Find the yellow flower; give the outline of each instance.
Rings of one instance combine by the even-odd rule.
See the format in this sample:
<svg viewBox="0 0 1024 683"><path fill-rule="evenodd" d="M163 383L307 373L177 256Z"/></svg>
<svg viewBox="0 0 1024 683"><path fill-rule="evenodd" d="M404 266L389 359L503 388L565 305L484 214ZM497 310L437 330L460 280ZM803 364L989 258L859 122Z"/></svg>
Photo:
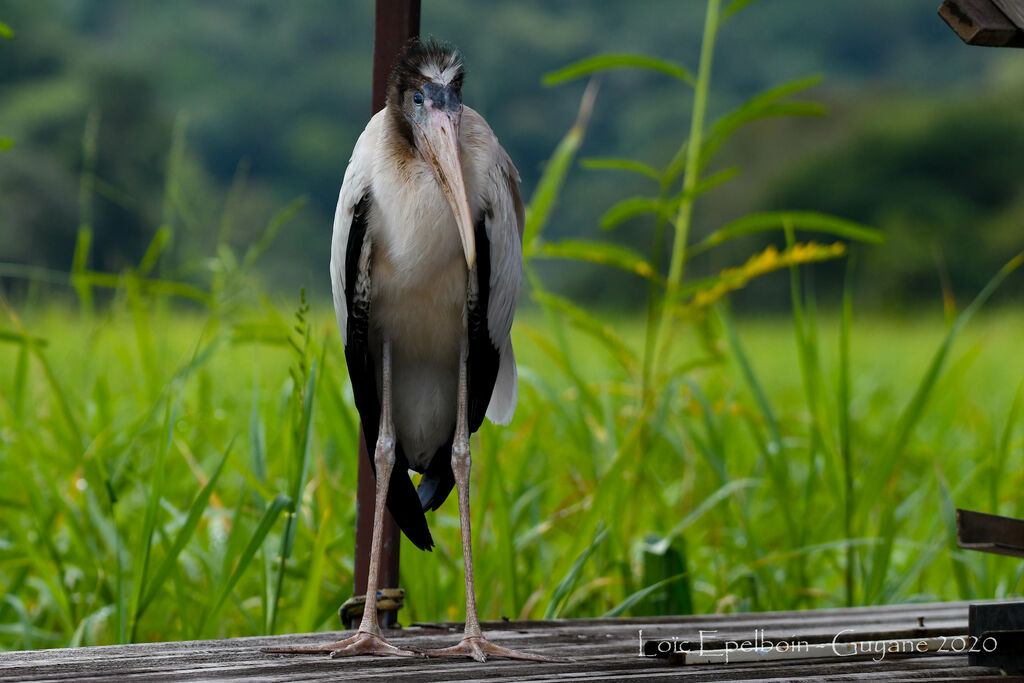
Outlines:
<svg viewBox="0 0 1024 683"><path fill-rule="evenodd" d="M845 254L846 246L841 242L836 242L830 245L822 245L812 241L805 243L797 243L781 252L773 245L750 257L744 265L722 270L718 277L711 285L697 290L690 302L683 306L685 312L706 307L719 299L727 293L744 287L749 281L757 277L786 267L837 258Z"/></svg>

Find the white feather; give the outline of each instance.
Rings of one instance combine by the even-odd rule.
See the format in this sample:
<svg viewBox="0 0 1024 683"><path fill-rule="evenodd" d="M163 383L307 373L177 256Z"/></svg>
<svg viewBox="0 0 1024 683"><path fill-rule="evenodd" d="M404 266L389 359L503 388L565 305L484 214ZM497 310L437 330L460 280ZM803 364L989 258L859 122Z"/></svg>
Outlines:
<svg viewBox="0 0 1024 683"><path fill-rule="evenodd" d="M433 81L447 86L458 73L462 66L461 62L455 54L450 54L442 65L433 61L429 61L422 65L420 72L423 76Z"/></svg>
<svg viewBox="0 0 1024 683"><path fill-rule="evenodd" d="M371 156L382 124L384 111L383 110L372 118L356 142L344 178L340 192L333 227L330 268L334 307L343 342L347 345L347 308L345 296L345 260L351 223L356 205L370 187Z"/></svg>
<svg viewBox="0 0 1024 683"><path fill-rule="evenodd" d="M506 425L510 423L514 414L518 396L517 383L517 369L510 337L501 350L499 369L494 388L485 416L493 423L501 425Z"/></svg>
<svg viewBox="0 0 1024 683"><path fill-rule="evenodd" d="M499 370L486 415L495 424L508 424L513 417L517 398L517 373L510 335L522 279L522 240L524 225L524 210L518 190L519 173L482 116L465 106L462 119L463 163L467 178L471 175L467 160L476 172L472 176L486 179L478 188L480 206L489 206L492 211L485 224L490 244L491 270L489 281L488 330L492 343L501 351Z"/></svg>

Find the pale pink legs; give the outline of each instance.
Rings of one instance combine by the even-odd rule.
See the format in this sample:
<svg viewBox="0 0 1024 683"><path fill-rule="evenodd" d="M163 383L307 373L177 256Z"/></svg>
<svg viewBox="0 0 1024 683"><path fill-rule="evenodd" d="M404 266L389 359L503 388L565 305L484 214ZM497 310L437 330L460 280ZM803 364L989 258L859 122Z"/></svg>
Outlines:
<svg viewBox="0 0 1024 683"><path fill-rule="evenodd" d="M439 650L421 650L430 657L467 657L483 662L489 656L535 661L559 661L545 657L511 650L491 643L484 638L479 624L474 586L469 495L471 460L469 444L467 368L468 352L468 341L465 335L461 344L457 413L457 420L452 455L452 466L457 488L464 564L466 599L466 622L464 636L457 645Z"/></svg>
<svg viewBox="0 0 1024 683"><path fill-rule="evenodd" d="M394 647L384 637L377 622L377 584L382 546L383 517L388 486L395 461L395 440L392 416L391 383L391 340L385 339L383 343L382 364L382 389L381 416L374 456L376 475L376 492L370 562L365 605L361 623L355 635L349 638L321 646L282 648L266 648L265 652L284 653L330 653L332 657L343 657L364 654L373 654L403 656L420 656L414 652Z"/></svg>

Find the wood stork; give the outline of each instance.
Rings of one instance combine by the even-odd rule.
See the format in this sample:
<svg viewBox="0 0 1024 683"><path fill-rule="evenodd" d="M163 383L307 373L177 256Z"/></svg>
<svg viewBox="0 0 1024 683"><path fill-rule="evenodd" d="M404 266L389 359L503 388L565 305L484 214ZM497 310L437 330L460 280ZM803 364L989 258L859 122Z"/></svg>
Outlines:
<svg viewBox="0 0 1024 683"><path fill-rule="evenodd" d="M331 652L334 657L361 654L468 656L483 662L487 655L548 661L544 658L502 648L485 641L478 620L474 589L469 506L470 457L469 438L487 416L493 423L508 424L517 400L517 375L510 334L522 276L523 206L518 188L519 173L482 116L462 103L463 64L458 50L445 43L414 40L408 44L391 75L385 108L373 116L357 142L345 174L335 217L331 263L334 302L357 408L368 443L377 442L372 458L377 482L370 566L364 615L356 636L321 647L288 649L292 652ZM457 485L465 572L466 616L465 635L457 646L433 652L397 649L384 638L377 624L376 597L384 502L400 528L417 547L428 551L434 544L423 512L439 507ZM409 468L423 474L417 490L408 476Z"/></svg>

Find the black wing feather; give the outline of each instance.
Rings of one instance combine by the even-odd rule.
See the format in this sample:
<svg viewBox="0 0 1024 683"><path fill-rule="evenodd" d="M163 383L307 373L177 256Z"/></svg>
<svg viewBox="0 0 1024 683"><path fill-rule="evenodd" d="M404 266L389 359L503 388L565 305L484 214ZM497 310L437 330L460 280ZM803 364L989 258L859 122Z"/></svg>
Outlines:
<svg viewBox="0 0 1024 683"><path fill-rule="evenodd" d="M469 339L468 372L469 420L470 433L475 433L480 427L483 421L492 395L500 364L500 349L495 346L491 339L488 327L488 305L490 294L490 279L491 263L490 244L485 227L485 217L481 216L474 227L478 254L476 264L478 283L478 296L475 301L470 301L468 308L468 333Z"/></svg>
<svg viewBox="0 0 1024 683"><path fill-rule="evenodd" d="M377 392L377 371L372 358L369 342L369 324L370 308L368 272L360 272L359 262L365 243L368 216L372 201L368 192L357 204L350 229L346 252L345 294L348 311L345 353L356 406L361 419L370 465L376 475L373 451L378 435L380 416L380 399ZM408 461L399 442L396 449L396 460L390 480L386 505L397 525L416 546L424 550L431 550L433 542L417 492L408 475Z"/></svg>

